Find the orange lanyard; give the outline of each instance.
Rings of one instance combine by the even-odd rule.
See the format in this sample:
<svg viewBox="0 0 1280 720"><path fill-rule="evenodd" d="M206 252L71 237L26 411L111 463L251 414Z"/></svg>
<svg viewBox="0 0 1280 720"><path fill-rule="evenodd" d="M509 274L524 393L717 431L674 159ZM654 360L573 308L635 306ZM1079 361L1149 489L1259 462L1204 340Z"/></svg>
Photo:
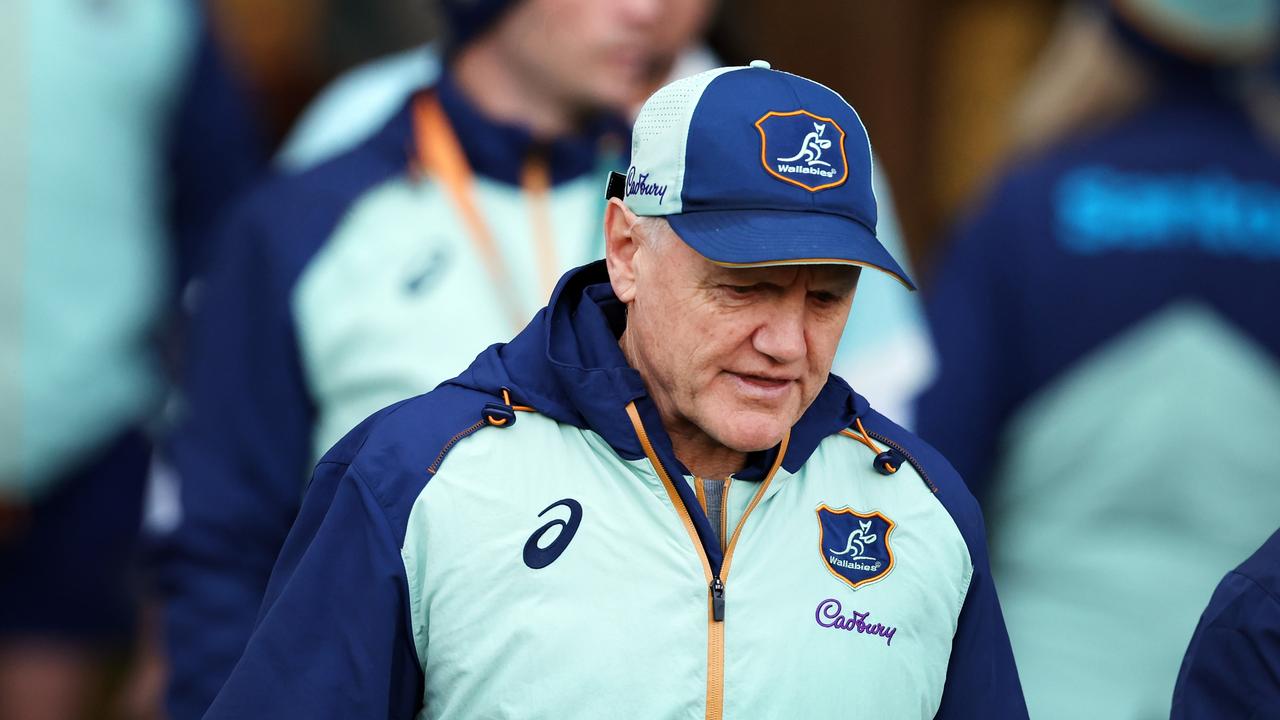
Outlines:
<svg viewBox="0 0 1280 720"><path fill-rule="evenodd" d="M425 93L414 102L414 129L420 168L440 180L462 217L478 255L484 264L514 331L521 329L532 318L532 310L524 306L512 281L511 272L490 228L479 209L474 195L474 175L455 133L437 98ZM549 206L550 175L546 162L532 157L525 165L522 174L522 186L531 204L531 220L544 299L549 298L558 278L558 265Z"/></svg>

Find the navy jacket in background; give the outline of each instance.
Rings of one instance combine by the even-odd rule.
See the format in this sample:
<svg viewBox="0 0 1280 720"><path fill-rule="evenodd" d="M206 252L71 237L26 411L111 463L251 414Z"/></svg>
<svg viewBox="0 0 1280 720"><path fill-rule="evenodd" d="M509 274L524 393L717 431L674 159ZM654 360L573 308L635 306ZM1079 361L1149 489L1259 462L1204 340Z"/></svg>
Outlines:
<svg viewBox="0 0 1280 720"><path fill-rule="evenodd" d="M1219 578L1274 530L1280 514L1280 445L1274 442L1280 409L1280 155L1237 101L1202 78L1178 78L1130 116L1080 133L1015 164L963 226L934 273L925 306L939 360L936 382L920 399L917 431L950 459L981 503L990 529L992 570L998 583L1031 717L1157 717L1166 714L1177 668L1196 620Z"/></svg>
<svg viewBox="0 0 1280 720"><path fill-rule="evenodd" d="M1280 205L1280 161L1245 113L1209 88L1170 86L1156 102L1109 128L1077 137L1013 167L962 226L934 271L925 301L939 356L938 379L919 401L918 431L951 461L981 502L986 498L1002 430L1021 405L1089 353L1172 302L1187 299L1207 304L1280 359ZM1126 216L1126 210L1149 208L1148 217ZM1176 203L1197 196L1197 206Z"/></svg>
<svg viewBox="0 0 1280 720"><path fill-rule="evenodd" d="M470 296L446 288L463 278L487 282L462 217L446 202L444 186L418 169L414 119L417 95L407 99L385 125L355 148L305 172L271 178L246 195L222 224L191 325L179 421L162 448L180 487L181 517L161 541L170 670L168 712L176 720L201 717L240 657L261 606L271 569L301 504L309 471L324 448L316 439L333 424L346 431L375 408L434 387L506 331L492 321L495 303L465 312ZM550 184L545 200L559 257L578 263L595 256L599 236L595 215L578 211L580 199L597 206L605 171L619 167L628 131L621 119L603 116L576 135L538 144L525 129L485 120L446 75L426 95L437 97L476 176L474 190L504 253L515 256L511 247L533 248L520 170L534 156L545 158ZM347 423L334 419L354 406L367 406ZM484 336L479 343L463 330Z"/></svg>

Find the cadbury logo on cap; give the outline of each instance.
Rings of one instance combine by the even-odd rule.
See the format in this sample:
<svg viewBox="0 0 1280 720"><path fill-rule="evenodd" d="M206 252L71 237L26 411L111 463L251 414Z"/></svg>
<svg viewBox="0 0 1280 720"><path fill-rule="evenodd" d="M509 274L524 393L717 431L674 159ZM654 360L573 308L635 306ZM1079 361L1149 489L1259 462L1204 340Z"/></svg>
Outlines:
<svg viewBox="0 0 1280 720"><path fill-rule="evenodd" d="M754 123L761 136L761 161L765 169L771 176L814 192L837 186L845 182L848 176L847 160L844 146L845 132L833 119L815 115L802 109L788 112L770 111Z"/></svg>
<svg viewBox="0 0 1280 720"><path fill-rule="evenodd" d="M656 197L660 205L664 201L668 185L649 181L650 173L646 172L640 173L635 166L631 166L628 170L626 177L625 192L626 197L646 195Z"/></svg>

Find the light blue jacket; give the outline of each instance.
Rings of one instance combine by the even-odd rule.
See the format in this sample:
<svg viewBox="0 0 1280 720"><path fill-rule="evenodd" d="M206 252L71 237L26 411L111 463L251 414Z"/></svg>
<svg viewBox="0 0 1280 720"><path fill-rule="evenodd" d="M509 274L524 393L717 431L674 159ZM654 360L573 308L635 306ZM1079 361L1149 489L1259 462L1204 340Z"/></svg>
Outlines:
<svg viewBox="0 0 1280 720"><path fill-rule="evenodd" d="M978 506L945 459L880 415L834 375L778 448L757 454L728 482L723 529L712 528L688 470L679 463L639 374L627 366L616 343L626 318L599 262L565 275L550 305L512 342L486 350L463 375L422 396L394 405L361 424L322 459L270 582L263 611L245 654L210 711L209 718L505 718L1026 717L1025 708L988 564Z"/></svg>

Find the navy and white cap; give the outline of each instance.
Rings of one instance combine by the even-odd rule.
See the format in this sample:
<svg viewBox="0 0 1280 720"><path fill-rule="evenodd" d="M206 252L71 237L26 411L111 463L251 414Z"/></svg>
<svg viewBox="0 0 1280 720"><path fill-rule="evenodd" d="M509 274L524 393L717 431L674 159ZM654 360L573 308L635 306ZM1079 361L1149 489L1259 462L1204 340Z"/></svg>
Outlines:
<svg viewBox="0 0 1280 720"><path fill-rule="evenodd" d="M659 90L645 102L635 124L630 165L621 194L625 205L640 216L663 216L686 243L702 256L722 266L740 267L798 264L843 264L870 267L884 271L914 290L911 280L876 237L877 208L872 186L872 157L867 133L854 109L833 90L800 76L772 70L761 60L748 67L718 68L674 82Z"/></svg>

